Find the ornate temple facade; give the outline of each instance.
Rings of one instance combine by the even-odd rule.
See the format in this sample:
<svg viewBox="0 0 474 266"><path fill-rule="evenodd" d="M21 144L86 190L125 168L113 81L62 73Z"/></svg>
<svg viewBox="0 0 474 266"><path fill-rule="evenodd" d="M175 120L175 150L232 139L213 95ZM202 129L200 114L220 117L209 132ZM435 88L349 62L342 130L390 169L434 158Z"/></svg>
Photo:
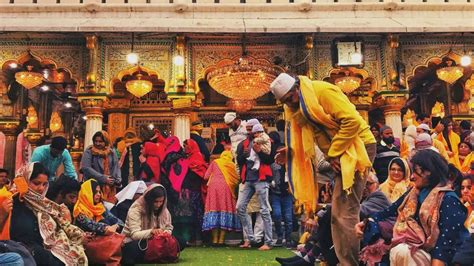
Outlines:
<svg viewBox="0 0 474 266"><path fill-rule="evenodd" d="M182 140L189 136L191 122L199 120L205 125L205 138L213 138L227 129L222 120L225 112L235 110L245 118L256 117L271 129L282 116L282 107L268 92L268 84L278 72L284 71L334 83L341 87L363 116L371 123L381 122L392 126L397 137L401 137L403 128L412 123L419 112L441 117L451 115L456 119L474 119L472 63L464 64L463 56L474 51L474 5L466 1L443 2L439 1L426 2L324 1L272 0L208 1L191 0L187 1L171 0L161 3L132 1L42 0L1 0L0 5L0 62L2 70L0 77L0 165L11 170L15 168L19 148L26 153L55 134L65 135L70 143L73 159L78 163L84 148L91 144L93 134L102 128L109 132L112 141L123 136L126 129L132 127L143 134L154 128L176 135ZM138 61L129 63L126 56L132 52L138 55ZM352 58L357 52L361 58Z"/></svg>

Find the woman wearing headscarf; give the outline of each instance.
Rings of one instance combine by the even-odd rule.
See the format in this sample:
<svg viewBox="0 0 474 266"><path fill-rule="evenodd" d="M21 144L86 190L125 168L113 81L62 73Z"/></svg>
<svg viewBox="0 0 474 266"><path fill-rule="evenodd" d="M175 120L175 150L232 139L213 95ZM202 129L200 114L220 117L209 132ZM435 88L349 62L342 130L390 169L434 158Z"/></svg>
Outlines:
<svg viewBox="0 0 474 266"><path fill-rule="evenodd" d="M386 181L380 185L380 189L391 202L395 202L399 198L410 188L410 169L408 164L406 160L402 158L398 157L391 160L388 167L388 177Z"/></svg>
<svg viewBox="0 0 474 266"><path fill-rule="evenodd" d="M472 151L472 147L470 143L466 142L460 142L458 146L458 150L460 152L455 156L454 160L454 164L456 168L460 170L463 175L467 175L469 173L471 166L474 161L474 154Z"/></svg>
<svg viewBox="0 0 474 266"><path fill-rule="evenodd" d="M101 190L98 182L93 179L89 179L81 185L81 189L78 196L78 199L74 207L73 216L76 224L85 231L94 233L98 235L110 235L118 231L119 226L123 227L124 223L104 207L102 200Z"/></svg>
<svg viewBox="0 0 474 266"><path fill-rule="evenodd" d="M144 162L141 163L141 165L138 176L139 178L147 183L160 183L161 156L163 156L164 151L162 145L151 142L145 142L141 151L141 157L143 158Z"/></svg>
<svg viewBox="0 0 474 266"><path fill-rule="evenodd" d="M436 138L437 140L441 141L444 145L447 151L449 158L449 162L451 163L455 163L455 158L458 154L458 146L460 142L460 138L458 134L456 134L453 130L453 123L451 119L447 118L443 118L440 123L444 126L442 133L437 135Z"/></svg>
<svg viewBox="0 0 474 266"><path fill-rule="evenodd" d="M390 257L390 264L399 266L408 265L450 265L454 255L459 249L463 239L467 237L468 233L464 225L466 217L466 210L448 182L448 164L437 152L430 150L422 150L417 152L412 159L413 171L412 178L414 186L388 208L380 212L370 215L367 223L362 222L355 225L356 235L360 237L364 236L364 242L371 244L375 241L380 244L380 251L387 250ZM393 236L389 239L384 239L391 243L387 246L382 239L376 240L381 234L379 223L393 218L397 218L393 230Z"/></svg>
<svg viewBox="0 0 474 266"><path fill-rule="evenodd" d="M231 151L223 151L219 158L214 160L210 165L204 177L208 182L208 188L205 203L205 211L203 221L202 230L207 231L212 230L212 244L224 245L225 235L226 231L241 231L242 229L236 210L236 198L237 200L236 190L240 180L233 159Z"/></svg>
<svg viewBox="0 0 474 266"><path fill-rule="evenodd" d="M126 237L124 241L125 244L123 248L122 264L128 264L145 263L144 258L145 252L139 245L141 241L146 241L155 235L164 234L172 234L173 230L171 215L167 208L167 195L166 190L162 185L156 184L152 184L147 189L143 195L132 204L128 213L123 233ZM180 247L184 248L186 242L180 242Z"/></svg>
<svg viewBox="0 0 474 266"><path fill-rule="evenodd" d="M70 223L71 219L68 209L65 205L59 205L45 197L48 187L48 173L45 167L39 163L34 162L19 169L15 183L17 193L13 198L13 208L10 217L10 239L21 243L28 248L38 265L87 265L88 262L82 244L84 232Z"/></svg>
<svg viewBox="0 0 474 266"><path fill-rule="evenodd" d="M98 131L93 136L93 145L90 146L84 151L81 162L81 171L84 175L85 180L94 179L98 181L102 189L102 194L103 200L111 203L115 203L116 188L121 186L121 174L118 162L117 156L110 147L110 143L107 132L103 131Z"/></svg>
<svg viewBox="0 0 474 266"><path fill-rule="evenodd" d="M123 189L118 193L116 195L117 202L115 206L111 210L112 214L113 214L121 220L125 221L129 210L134 201L140 197L144 193L147 188L145 182L140 180L141 181L134 181L130 183Z"/></svg>
<svg viewBox="0 0 474 266"><path fill-rule="evenodd" d="M206 171L205 163L197 145L193 145L194 141L188 139L184 143L186 152L182 149L178 137L171 136L166 139L165 144L166 147L163 168L165 172L162 179L162 183L167 189L169 198L168 207L173 219L173 225L175 229L174 235L178 238L188 241L191 239L193 230L202 226L202 219L204 210L201 189L203 182L203 178Z"/></svg>

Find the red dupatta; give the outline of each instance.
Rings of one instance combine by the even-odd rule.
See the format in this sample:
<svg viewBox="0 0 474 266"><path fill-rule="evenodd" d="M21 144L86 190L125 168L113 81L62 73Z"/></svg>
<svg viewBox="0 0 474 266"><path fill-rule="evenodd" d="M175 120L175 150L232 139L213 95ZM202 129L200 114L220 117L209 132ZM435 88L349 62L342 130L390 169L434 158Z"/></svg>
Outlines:
<svg viewBox="0 0 474 266"><path fill-rule="evenodd" d="M198 145L195 141L191 139L188 139L184 142L186 142L185 152L188 158L189 162L189 166L191 170L202 178L203 178L207 170L208 166L208 165L205 161L203 156L199 149Z"/></svg>
<svg viewBox="0 0 474 266"><path fill-rule="evenodd" d="M146 158L146 163L149 167L153 173L153 178L152 176L151 181L154 183L160 183L160 174L161 160L160 158L164 152L164 150L162 146L162 144L157 144L150 142L145 142L144 146L143 147L143 154ZM143 175L142 178L143 180Z"/></svg>

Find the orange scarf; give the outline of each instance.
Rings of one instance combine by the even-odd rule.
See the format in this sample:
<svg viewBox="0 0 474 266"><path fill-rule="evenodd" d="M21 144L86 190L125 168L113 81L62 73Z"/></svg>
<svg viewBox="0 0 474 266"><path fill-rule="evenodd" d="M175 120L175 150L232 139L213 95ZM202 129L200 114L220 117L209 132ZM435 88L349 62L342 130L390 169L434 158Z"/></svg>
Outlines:
<svg viewBox="0 0 474 266"><path fill-rule="evenodd" d="M105 211L105 208L102 203L94 204L93 199L94 192L92 190L92 182L98 182L93 179L89 179L81 185L81 189L79 192L78 199L74 207L73 215L75 219L80 213L91 219L97 222L103 219L102 215Z"/></svg>

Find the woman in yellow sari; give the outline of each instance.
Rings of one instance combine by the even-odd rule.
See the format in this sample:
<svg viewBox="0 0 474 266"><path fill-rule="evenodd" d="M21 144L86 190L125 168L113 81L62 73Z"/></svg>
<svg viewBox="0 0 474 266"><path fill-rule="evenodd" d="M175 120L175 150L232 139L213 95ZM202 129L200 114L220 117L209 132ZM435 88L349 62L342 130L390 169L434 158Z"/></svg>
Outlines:
<svg viewBox="0 0 474 266"><path fill-rule="evenodd" d="M438 134L435 138L443 143L446 149L449 156L449 162L454 164L455 162L455 158L458 154L458 146L460 142L460 138L458 134L456 134L453 130L453 121L447 118L443 118L440 123L444 126L444 128L441 134Z"/></svg>
<svg viewBox="0 0 474 266"><path fill-rule="evenodd" d="M454 164L456 168L460 170L463 175L467 175L469 173L471 165L474 161L474 157L471 144L467 142L463 142L459 143L458 148L459 153L455 156L454 160Z"/></svg>
<svg viewBox="0 0 474 266"><path fill-rule="evenodd" d="M237 197L235 192L239 182L239 178L237 174L235 163L232 161L233 157L231 151L224 151L220 156L220 157L212 162L206 172L204 177L208 182L208 189L205 204L205 211L202 228L203 231L207 231L212 230L212 243L214 244L223 245L226 231L241 231L242 229L236 210L236 199Z"/></svg>
<svg viewBox="0 0 474 266"><path fill-rule="evenodd" d="M386 181L380 185L380 189L387 197L391 202L395 202L399 198L411 187L410 180L410 169L408 164L406 160L398 157L391 160L389 164L388 169L389 174Z"/></svg>

